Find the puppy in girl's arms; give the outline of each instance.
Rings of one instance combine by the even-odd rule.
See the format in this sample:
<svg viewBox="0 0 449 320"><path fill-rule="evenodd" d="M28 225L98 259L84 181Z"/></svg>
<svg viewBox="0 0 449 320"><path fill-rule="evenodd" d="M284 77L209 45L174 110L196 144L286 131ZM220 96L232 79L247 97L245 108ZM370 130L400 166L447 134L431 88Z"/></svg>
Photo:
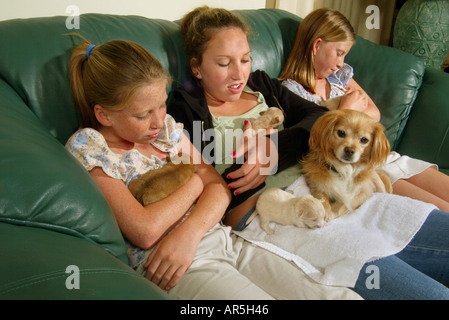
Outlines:
<svg viewBox="0 0 449 320"><path fill-rule="evenodd" d="M326 220L333 219L348 213L360 207L375 192L392 192L392 187L389 178L378 168L384 164L390 151L390 146L382 125L362 112L347 109L330 111L318 119L311 130L309 142L310 151L301 162L303 174L313 196L322 201L326 212Z"/></svg>
<svg viewBox="0 0 449 320"><path fill-rule="evenodd" d="M151 203L156 202L165 198L185 184L191 177L193 173L198 171L190 156L183 154L179 154L172 158L168 158L166 165L158 169L150 170L138 178L130 182L128 187L133 196L143 205L145 206Z"/></svg>
<svg viewBox="0 0 449 320"><path fill-rule="evenodd" d="M330 110L337 110L344 95L343 95L332 98L331 98L321 102L319 105L327 108ZM365 103L365 107L368 107L368 96L361 90L349 91L342 87L338 86L341 91L346 92L345 95L357 95L361 97ZM337 85L334 84L334 86L337 86Z"/></svg>

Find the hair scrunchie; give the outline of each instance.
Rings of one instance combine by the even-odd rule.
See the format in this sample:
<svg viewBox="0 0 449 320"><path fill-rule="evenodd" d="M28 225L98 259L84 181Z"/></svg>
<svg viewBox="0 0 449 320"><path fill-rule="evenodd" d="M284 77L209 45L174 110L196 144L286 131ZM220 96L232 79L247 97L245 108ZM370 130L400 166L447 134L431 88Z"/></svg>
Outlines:
<svg viewBox="0 0 449 320"><path fill-rule="evenodd" d="M95 44L92 44L87 48L86 55L87 60L90 56L91 50L96 46Z"/></svg>

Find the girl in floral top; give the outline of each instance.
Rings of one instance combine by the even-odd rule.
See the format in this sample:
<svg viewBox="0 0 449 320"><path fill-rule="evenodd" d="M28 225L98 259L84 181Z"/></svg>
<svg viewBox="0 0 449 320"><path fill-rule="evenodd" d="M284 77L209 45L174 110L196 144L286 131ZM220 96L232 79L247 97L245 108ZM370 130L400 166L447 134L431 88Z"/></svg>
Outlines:
<svg viewBox="0 0 449 320"><path fill-rule="evenodd" d="M342 96L339 109L351 108L366 113L376 120L380 121L380 112L373 101L353 78L354 73L352 67L344 63L344 59L356 41L354 31L349 22L342 14L334 10L324 8L313 11L302 21L298 29L294 45L280 76L283 85L303 98L318 104L323 101L340 96ZM432 203L444 211L449 211L449 192L449 177L438 170L437 166L427 162L406 156L402 156L395 152L391 152L386 165L382 168L389 176L393 184L393 193Z"/></svg>
<svg viewBox="0 0 449 320"><path fill-rule="evenodd" d="M87 41L74 49L70 62L70 75L72 94L83 118L83 127L68 140L66 147L90 173L100 188L111 207L120 228L129 245L128 252L132 268L146 270L146 277L165 290L171 289L178 281L191 264L202 237L219 222L230 200L229 192L221 178L212 167L204 163L188 139L184 137L181 124L175 122L171 116L166 114L166 90L170 77L159 62L146 50L138 44L127 41L115 40L96 46ZM185 185L166 198L144 207L133 197L127 187L128 183L149 170L164 166L167 157L179 152L190 154L199 170ZM186 219L186 214L195 202L194 206ZM184 218L183 222L173 229Z"/></svg>

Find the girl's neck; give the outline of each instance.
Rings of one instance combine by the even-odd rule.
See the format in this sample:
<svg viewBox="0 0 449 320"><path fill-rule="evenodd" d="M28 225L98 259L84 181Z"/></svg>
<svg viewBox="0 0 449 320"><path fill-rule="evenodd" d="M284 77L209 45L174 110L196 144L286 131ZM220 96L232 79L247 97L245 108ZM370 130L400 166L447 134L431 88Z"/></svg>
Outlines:
<svg viewBox="0 0 449 320"><path fill-rule="evenodd" d="M258 104L257 97L252 94L246 92L242 92L242 94L238 100L233 102L225 102L219 103L215 102L209 103L208 100L209 110L214 117L227 116L238 116L244 114L250 110Z"/></svg>
<svg viewBox="0 0 449 320"><path fill-rule="evenodd" d="M151 143L145 144L141 144L132 142L122 139L116 135L109 129L107 127L103 127L98 131L103 135L110 150L117 154L124 154L129 151L134 149L138 151L143 155L147 157L155 156L161 159L161 160L165 160L168 154L160 150L155 147Z"/></svg>
<svg viewBox="0 0 449 320"><path fill-rule="evenodd" d="M331 87L327 79L325 78L318 78L316 81L315 92L314 96L317 97L321 98L323 100L327 100L330 96Z"/></svg>
<svg viewBox="0 0 449 320"><path fill-rule="evenodd" d="M135 143L122 139L118 136L114 134L114 133L110 128L106 127L103 127L99 129L99 131L103 136L105 139L109 148L116 153L124 153L130 150L135 149L136 145Z"/></svg>

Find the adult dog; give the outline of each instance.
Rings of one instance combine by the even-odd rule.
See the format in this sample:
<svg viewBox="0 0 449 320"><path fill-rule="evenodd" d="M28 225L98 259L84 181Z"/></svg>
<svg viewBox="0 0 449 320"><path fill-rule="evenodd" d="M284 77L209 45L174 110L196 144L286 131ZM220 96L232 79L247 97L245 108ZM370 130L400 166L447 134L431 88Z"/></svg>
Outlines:
<svg viewBox="0 0 449 320"><path fill-rule="evenodd" d="M386 192L391 193L392 189L390 181L386 175L378 169L385 161L390 151L390 145L385 135L383 126L362 112L351 110L334 110L328 112L318 119L311 130L309 142L310 151L301 162L303 174L313 196L322 201L326 212L326 220L334 219L355 210L367 200L375 192Z"/></svg>

